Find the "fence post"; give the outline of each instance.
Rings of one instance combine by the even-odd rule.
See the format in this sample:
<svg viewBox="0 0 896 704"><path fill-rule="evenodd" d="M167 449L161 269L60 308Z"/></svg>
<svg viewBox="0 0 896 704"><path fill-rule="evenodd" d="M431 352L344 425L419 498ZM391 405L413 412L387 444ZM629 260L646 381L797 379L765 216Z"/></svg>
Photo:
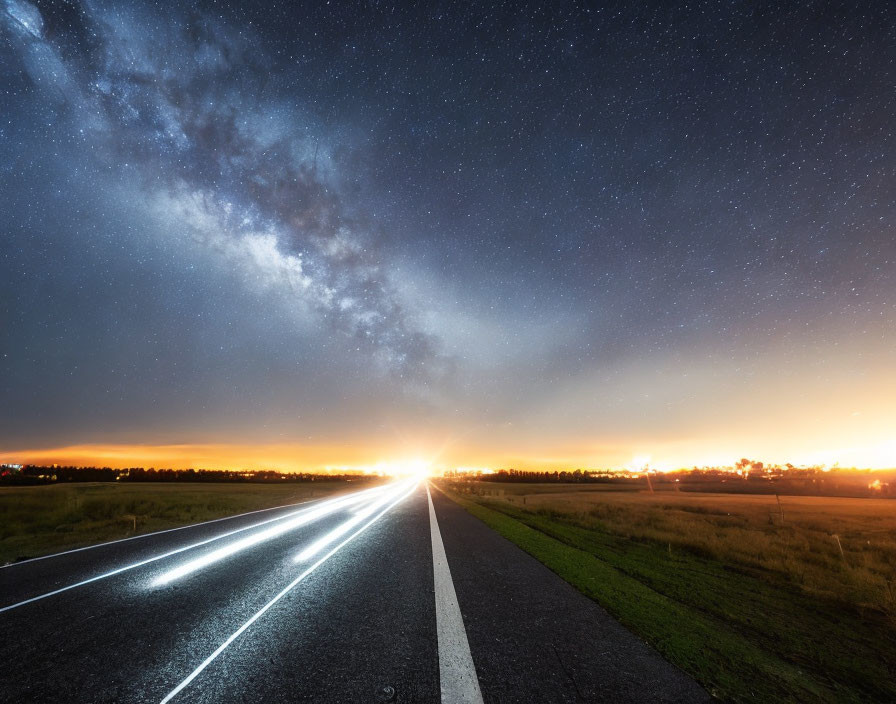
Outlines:
<svg viewBox="0 0 896 704"><path fill-rule="evenodd" d="M833 536L832 536L836 541L841 554L841 556L844 560L845 562L845 556L839 536L837 534L833 534Z"/></svg>

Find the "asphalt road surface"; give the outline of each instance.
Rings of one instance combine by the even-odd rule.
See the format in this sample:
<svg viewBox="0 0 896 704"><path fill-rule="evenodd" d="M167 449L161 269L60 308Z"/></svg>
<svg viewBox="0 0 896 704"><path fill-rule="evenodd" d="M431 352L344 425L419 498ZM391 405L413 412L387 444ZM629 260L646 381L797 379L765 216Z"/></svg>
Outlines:
<svg viewBox="0 0 896 704"><path fill-rule="evenodd" d="M426 484L404 484L225 519L0 568L0 702L472 702L697 702L709 699L701 688L556 575Z"/></svg>

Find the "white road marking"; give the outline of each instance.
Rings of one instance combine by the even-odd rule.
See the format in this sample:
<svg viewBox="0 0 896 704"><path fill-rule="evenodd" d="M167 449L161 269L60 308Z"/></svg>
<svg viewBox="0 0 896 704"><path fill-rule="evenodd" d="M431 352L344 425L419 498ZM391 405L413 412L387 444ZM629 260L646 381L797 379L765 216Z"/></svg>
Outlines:
<svg viewBox="0 0 896 704"><path fill-rule="evenodd" d="M286 595L297 585L346 545L359 535L386 513L416 490L416 483L408 492L403 494L330 551L304 571L295 579L251 617L230 636L188 676L176 687L164 697L160 704L166 704L179 694L186 687L232 643L267 611Z"/></svg>
<svg viewBox="0 0 896 704"><path fill-rule="evenodd" d="M467 637L449 568L428 484L427 486L432 544L434 575L436 615L441 695L441 703L446 704L482 704L483 701Z"/></svg>

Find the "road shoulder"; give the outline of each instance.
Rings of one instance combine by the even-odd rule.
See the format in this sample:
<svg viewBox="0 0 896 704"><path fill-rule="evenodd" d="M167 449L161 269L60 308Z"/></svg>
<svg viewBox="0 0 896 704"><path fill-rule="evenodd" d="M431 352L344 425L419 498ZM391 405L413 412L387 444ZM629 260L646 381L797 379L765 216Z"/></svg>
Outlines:
<svg viewBox="0 0 896 704"><path fill-rule="evenodd" d="M710 696L690 677L672 665L601 608L528 554L484 524L438 490L433 492L433 500L480 684L485 701L516 702L546 701L561 702L596 701L631 702L708 702Z"/></svg>

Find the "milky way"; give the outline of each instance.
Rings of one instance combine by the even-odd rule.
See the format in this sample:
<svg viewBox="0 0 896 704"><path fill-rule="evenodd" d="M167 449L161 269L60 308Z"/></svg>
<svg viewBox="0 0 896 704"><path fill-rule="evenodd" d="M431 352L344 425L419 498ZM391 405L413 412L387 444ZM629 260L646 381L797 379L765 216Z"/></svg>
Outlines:
<svg viewBox="0 0 896 704"><path fill-rule="evenodd" d="M383 437L424 447L463 447L468 456L601 465L646 452L684 462L721 452L766 451L782 462L813 448L860 458L857 448L880 445L896 412L879 395L896 384L896 156L891 117L896 113L896 19L890 5L705 3L495 5L491 4L193 4L3 1L0 17L0 259L1 449L92 443L287 442L355 446Z"/></svg>

